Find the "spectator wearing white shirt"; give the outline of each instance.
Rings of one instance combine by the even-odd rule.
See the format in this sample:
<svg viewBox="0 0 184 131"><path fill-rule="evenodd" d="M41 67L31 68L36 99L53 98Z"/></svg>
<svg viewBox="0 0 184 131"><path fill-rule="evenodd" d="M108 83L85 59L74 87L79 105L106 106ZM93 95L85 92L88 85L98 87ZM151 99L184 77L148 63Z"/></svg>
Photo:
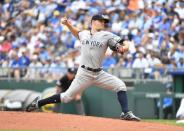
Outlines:
<svg viewBox="0 0 184 131"><path fill-rule="evenodd" d="M177 4L177 8L174 10L180 15L178 16L182 19L184 19L184 1L179 2Z"/></svg>
<svg viewBox="0 0 184 131"><path fill-rule="evenodd" d="M142 53L139 53L137 58L134 60L133 65L132 67L135 68L146 68L150 65L149 64L146 58L145 59Z"/></svg>
<svg viewBox="0 0 184 131"><path fill-rule="evenodd" d="M147 76L150 72L149 67L148 69L149 65L147 59L145 58L144 57L143 53L139 53L138 52L137 57L134 61L132 67L132 68L137 69L133 72L136 74L134 74L136 78L143 78L147 77Z"/></svg>
<svg viewBox="0 0 184 131"><path fill-rule="evenodd" d="M27 79L32 79L30 80L39 79L41 76L40 75L42 67L43 67L43 65L39 60L38 56L37 55L33 55L32 60L30 64L26 74L24 78Z"/></svg>
<svg viewBox="0 0 184 131"><path fill-rule="evenodd" d="M149 55L148 54L147 60L150 67L152 67L159 66L161 63L160 59L157 58L153 52Z"/></svg>

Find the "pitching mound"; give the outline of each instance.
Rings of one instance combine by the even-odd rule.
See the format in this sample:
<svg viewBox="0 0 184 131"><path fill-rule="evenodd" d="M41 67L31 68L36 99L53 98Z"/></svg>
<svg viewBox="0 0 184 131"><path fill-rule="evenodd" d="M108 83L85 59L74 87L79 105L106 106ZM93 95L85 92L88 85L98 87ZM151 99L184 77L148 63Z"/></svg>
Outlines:
<svg viewBox="0 0 184 131"><path fill-rule="evenodd" d="M34 112L36 113L16 112L0 112L0 130L2 129L15 130L38 130L67 131L183 131L184 129L183 127L174 126L168 125L164 125L156 123L142 122L135 122L119 120L115 119L103 118L87 116L72 115L66 114L46 113L40 113Z"/></svg>

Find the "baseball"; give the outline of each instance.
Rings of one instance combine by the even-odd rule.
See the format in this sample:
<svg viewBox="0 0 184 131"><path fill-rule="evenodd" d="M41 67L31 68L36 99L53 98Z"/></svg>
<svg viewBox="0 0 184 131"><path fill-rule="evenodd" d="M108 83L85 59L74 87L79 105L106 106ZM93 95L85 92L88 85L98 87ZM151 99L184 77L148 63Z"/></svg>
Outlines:
<svg viewBox="0 0 184 131"><path fill-rule="evenodd" d="M66 17L62 17L64 18L61 18L61 23L65 25L67 23L68 19Z"/></svg>

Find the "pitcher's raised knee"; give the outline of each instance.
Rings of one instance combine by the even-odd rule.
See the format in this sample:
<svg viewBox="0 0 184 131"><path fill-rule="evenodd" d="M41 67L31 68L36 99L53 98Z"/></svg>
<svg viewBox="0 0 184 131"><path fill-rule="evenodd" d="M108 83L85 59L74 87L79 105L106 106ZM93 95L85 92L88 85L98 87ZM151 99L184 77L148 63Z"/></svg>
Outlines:
<svg viewBox="0 0 184 131"><path fill-rule="evenodd" d="M60 97L62 103L67 103L73 100L73 97L66 94L66 93L62 93L61 92Z"/></svg>
<svg viewBox="0 0 184 131"><path fill-rule="evenodd" d="M122 82L119 86L115 87L114 91L118 92L121 91L127 91L127 90L126 86L124 82Z"/></svg>

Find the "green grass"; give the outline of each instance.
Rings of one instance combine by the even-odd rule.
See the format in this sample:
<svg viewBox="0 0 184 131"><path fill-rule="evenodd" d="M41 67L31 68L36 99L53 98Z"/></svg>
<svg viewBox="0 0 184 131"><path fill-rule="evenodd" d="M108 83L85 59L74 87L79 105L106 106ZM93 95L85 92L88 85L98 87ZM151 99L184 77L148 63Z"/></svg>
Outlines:
<svg viewBox="0 0 184 131"><path fill-rule="evenodd" d="M176 124L176 120L170 120L156 119L145 119L142 121L149 122L154 122L164 124L175 125L180 126L184 126L184 124Z"/></svg>

